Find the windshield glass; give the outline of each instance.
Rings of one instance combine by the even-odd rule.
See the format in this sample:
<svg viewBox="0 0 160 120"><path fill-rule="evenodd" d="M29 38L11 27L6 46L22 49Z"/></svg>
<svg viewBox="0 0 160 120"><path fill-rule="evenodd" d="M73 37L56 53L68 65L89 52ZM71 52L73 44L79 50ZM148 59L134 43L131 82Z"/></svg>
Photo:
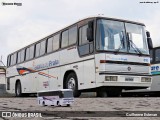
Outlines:
<svg viewBox="0 0 160 120"><path fill-rule="evenodd" d="M149 54L144 30L144 26L128 23L124 23L124 22L109 20L101 19L97 21L97 36L96 41L97 39L96 46L97 50L113 51L122 52L128 52L138 54Z"/></svg>
<svg viewBox="0 0 160 120"><path fill-rule="evenodd" d="M63 91L63 98L68 98L73 97L73 91Z"/></svg>
<svg viewBox="0 0 160 120"><path fill-rule="evenodd" d="M133 53L137 53L136 47L137 48L142 52L140 53L147 54L148 54L148 51L146 39L145 35L144 28L143 26L129 23L125 23L127 36L129 41L131 41L128 46L129 48L129 52Z"/></svg>

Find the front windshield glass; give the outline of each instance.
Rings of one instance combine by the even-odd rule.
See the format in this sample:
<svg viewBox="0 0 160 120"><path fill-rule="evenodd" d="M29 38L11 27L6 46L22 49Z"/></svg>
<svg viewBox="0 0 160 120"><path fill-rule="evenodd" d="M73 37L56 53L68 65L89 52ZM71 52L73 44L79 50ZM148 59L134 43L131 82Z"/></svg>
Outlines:
<svg viewBox="0 0 160 120"><path fill-rule="evenodd" d="M97 50L113 51L122 52L126 52L138 54L149 54L149 51L147 45L146 37L145 33L144 26L130 23L126 23L118 21L111 20L99 19L97 22L97 31L96 46Z"/></svg>
<svg viewBox="0 0 160 120"><path fill-rule="evenodd" d="M108 20L98 20L98 24L97 29L99 31L97 31L99 35L96 37L99 37L100 41L99 44L100 44L98 49L103 50L116 51L118 50L124 52L122 51L127 51L126 43L126 39L125 34L124 24L125 23L116 21Z"/></svg>
<svg viewBox="0 0 160 120"><path fill-rule="evenodd" d="M137 53L137 48L139 49L141 53L145 54L149 54L148 53L147 43L145 35L144 28L143 26L129 23L125 23L127 36L129 41L128 48L129 46L129 52L133 53Z"/></svg>

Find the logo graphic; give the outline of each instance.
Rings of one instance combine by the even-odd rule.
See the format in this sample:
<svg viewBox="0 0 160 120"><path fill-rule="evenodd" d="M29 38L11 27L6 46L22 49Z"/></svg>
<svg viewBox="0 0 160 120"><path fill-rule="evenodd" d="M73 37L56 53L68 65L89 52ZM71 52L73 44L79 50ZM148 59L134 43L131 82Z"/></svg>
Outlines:
<svg viewBox="0 0 160 120"><path fill-rule="evenodd" d="M11 112L2 112L2 117L12 117L11 114Z"/></svg>
<svg viewBox="0 0 160 120"><path fill-rule="evenodd" d="M46 82L43 82L43 85L46 89L49 85L49 82L48 81L44 81Z"/></svg>
<svg viewBox="0 0 160 120"><path fill-rule="evenodd" d="M46 73L37 71L30 68L20 67L22 66L17 66L17 70L19 74L20 75L24 75L30 73L38 72L38 74L49 78L57 78L57 77L50 75Z"/></svg>
<svg viewBox="0 0 160 120"><path fill-rule="evenodd" d="M126 68L129 70L127 71L131 71L131 67Z"/></svg>

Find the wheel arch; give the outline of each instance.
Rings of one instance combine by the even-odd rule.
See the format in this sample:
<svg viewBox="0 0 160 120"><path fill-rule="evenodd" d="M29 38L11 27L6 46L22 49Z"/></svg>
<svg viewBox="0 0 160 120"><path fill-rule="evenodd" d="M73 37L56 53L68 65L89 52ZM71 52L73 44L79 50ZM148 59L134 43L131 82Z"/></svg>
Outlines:
<svg viewBox="0 0 160 120"><path fill-rule="evenodd" d="M63 88L65 88L65 84L66 80L65 78L71 73L74 73L76 76L77 78L77 76L76 72L72 69L71 70L67 70L64 75L63 78ZM78 84L78 77L77 79L77 86Z"/></svg>

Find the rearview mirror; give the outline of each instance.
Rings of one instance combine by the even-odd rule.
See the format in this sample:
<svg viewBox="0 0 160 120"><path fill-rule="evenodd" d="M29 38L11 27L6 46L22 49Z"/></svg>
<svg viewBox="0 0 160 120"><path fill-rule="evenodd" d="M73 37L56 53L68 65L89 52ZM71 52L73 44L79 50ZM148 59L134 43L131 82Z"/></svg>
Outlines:
<svg viewBox="0 0 160 120"><path fill-rule="evenodd" d="M87 34L87 39L89 42L93 41L93 21L89 21L88 23Z"/></svg>
<svg viewBox="0 0 160 120"><path fill-rule="evenodd" d="M153 45L152 40L150 37L150 32L148 30L146 33L147 38L148 46L149 49L153 49Z"/></svg>

